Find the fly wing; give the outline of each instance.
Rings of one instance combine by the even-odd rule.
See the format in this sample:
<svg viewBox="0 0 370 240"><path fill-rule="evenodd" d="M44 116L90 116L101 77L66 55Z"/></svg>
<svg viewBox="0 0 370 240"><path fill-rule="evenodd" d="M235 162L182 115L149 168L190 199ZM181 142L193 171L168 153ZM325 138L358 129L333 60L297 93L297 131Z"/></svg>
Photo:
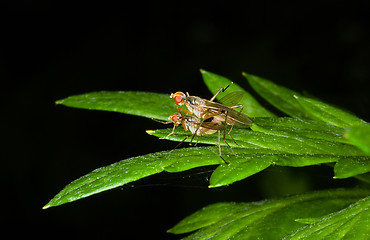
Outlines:
<svg viewBox="0 0 370 240"><path fill-rule="evenodd" d="M236 111L232 109L231 110L233 111L228 112L227 118L230 118L231 121L234 121L237 126L245 128L249 128L253 124L253 120L247 115L240 112Z"/></svg>
<svg viewBox="0 0 370 240"><path fill-rule="evenodd" d="M232 108L219 103L215 102L206 101L206 107L209 115L211 115L219 121L227 121L227 124L234 125L245 128L249 128L252 125L253 121L249 116L233 109Z"/></svg>
<svg viewBox="0 0 370 240"><path fill-rule="evenodd" d="M226 95L219 100L221 103L227 106L232 106L236 105L240 102L244 95L244 92L240 90L236 90L238 91L234 91Z"/></svg>

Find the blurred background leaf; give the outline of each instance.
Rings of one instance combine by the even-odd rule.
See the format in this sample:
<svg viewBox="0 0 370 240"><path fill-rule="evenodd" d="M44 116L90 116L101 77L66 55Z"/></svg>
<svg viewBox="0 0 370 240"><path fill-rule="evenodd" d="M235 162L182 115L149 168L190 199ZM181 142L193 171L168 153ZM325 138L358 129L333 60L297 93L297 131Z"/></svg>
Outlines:
<svg viewBox="0 0 370 240"><path fill-rule="evenodd" d="M256 92L272 105L281 111L287 114L292 117L305 118L309 118L309 115L303 107L299 104L294 96L299 96L300 94L296 92L285 87L280 86L266 79L247 73L242 73L247 79L249 83Z"/></svg>
<svg viewBox="0 0 370 240"><path fill-rule="evenodd" d="M357 236L366 236L368 229L367 219L369 212L369 190L353 189L355 190L330 190L315 192L292 196L285 198L246 203L218 203L207 206L185 218L167 232L177 234L188 233L197 230L196 232L186 237L186 239L280 239L290 234L294 234L286 239L299 239L298 236L317 237L309 239L321 239L324 237L337 232L338 228L347 230L341 232L341 237L348 236L356 236L356 231L359 231ZM296 219L309 218L320 218L311 225L304 227L303 223L309 222ZM324 229L327 231L315 231L318 229ZM321 234L319 238L316 234Z"/></svg>
<svg viewBox="0 0 370 240"><path fill-rule="evenodd" d="M370 197L366 197L352 204L345 209L315 218L305 219L299 219L298 222L305 222L309 224L299 229L291 235L284 238L285 239L355 239L368 239L369 233Z"/></svg>
<svg viewBox="0 0 370 240"><path fill-rule="evenodd" d="M368 126L355 126L346 130L344 137L350 141L353 144L360 148L360 149L368 154L370 154L370 127Z"/></svg>
<svg viewBox="0 0 370 240"><path fill-rule="evenodd" d="M360 125L364 125L367 123L353 115L335 107L329 105L320 101L313 99L295 96L299 103L307 112L311 118L319 120L335 126L344 128L352 126Z"/></svg>

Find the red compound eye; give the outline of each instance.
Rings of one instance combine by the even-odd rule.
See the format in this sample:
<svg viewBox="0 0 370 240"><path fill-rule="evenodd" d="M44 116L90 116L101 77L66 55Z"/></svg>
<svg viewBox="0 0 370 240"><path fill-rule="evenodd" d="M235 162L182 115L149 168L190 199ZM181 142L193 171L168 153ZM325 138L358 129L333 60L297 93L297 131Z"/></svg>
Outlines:
<svg viewBox="0 0 370 240"><path fill-rule="evenodd" d="M172 120L173 122L177 122L179 120L177 114L173 114L172 116Z"/></svg>
<svg viewBox="0 0 370 240"><path fill-rule="evenodd" d="M182 96L177 95L177 96L174 97L174 100L176 104L180 104L182 101L183 100Z"/></svg>
<svg viewBox="0 0 370 240"><path fill-rule="evenodd" d="M186 97L184 93L180 92L175 92L177 93L171 94L170 98L173 98L176 104L179 105L183 105L184 103L185 97Z"/></svg>

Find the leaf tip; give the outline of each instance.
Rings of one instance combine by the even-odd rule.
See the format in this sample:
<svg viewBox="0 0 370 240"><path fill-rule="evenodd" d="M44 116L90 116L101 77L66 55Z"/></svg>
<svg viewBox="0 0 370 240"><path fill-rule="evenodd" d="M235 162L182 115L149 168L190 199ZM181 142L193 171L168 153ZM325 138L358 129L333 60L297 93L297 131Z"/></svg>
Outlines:
<svg viewBox="0 0 370 240"><path fill-rule="evenodd" d="M146 133L150 135L154 134L155 132L155 130L146 130Z"/></svg>
<svg viewBox="0 0 370 240"><path fill-rule="evenodd" d="M211 184L207 187L210 188L214 188L222 186L222 184Z"/></svg>
<svg viewBox="0 0 370 240"><path fill-rule="evenodd" d="M44 206L41 208L44 210L51 207L51 205L49 203Z"/></svg>
<svg viewBox="0 0 370 240"><path fill-rule="evenodd" d="M246 72L242 72L242 76L243 76L249 80L249 78L252 78L253 76L253 75Z"/></svg>
<svg viewBox="0 0 370 240"><path fill-rule="evenodd" d="M174 228L175 227L171 228L166 231L167 233L171 233L175 234L177 232L173 230Z"/></svg>
<svg viewBox="0 0 370 240"><path fill-rule="evenodd" d="M58 104L63 104L64 100L65 99L60 99L62 100L57 100L56 99L55 104L60 105Z"/></svg>

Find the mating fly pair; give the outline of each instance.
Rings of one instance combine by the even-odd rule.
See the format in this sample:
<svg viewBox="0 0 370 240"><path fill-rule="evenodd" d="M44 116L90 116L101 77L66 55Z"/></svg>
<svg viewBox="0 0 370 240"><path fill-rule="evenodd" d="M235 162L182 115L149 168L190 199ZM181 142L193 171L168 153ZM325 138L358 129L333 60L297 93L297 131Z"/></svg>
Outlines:
<svg viewBox="0 0 370 240"><path fill-rule="evenodd" d="M243 96L243 91L235 91L228 94L221 99L224 104L214 102L215 99L220 93L225 91L232 83L232 81L227 87L219 89L215 95L209 100L203 99L196 96L190 96L189 93L176 92L170 96L178 106L186 105L188 110L178 107L177 106L178 112L173 114L168 118L172 120L171 122L161 122L164 123L174 123L173 131L166 136L167 137L173 134L176 127L182 124L185 130L191 132L191 135L187 136L178 146L185 141L188 137L192 137L190 145L195 135L199 136L195 146L198 142L200 137L204 134L212 134L218 131L218 137L217 144L219 148L219 155L224 162L226 162L222 157L220 144L221 136L221 130L223 135L223 140L235 156L236 154L226 140L226 135L227 125L231 126L228 132L229 137L238 145L231 136L230 133L234 125L244 128L247 128L251 126L253 122L248 116L242 113L243 105L237 105ZM240 107L240 111L233 110ZM181 112L185 113L184 116Z"/></svg>

